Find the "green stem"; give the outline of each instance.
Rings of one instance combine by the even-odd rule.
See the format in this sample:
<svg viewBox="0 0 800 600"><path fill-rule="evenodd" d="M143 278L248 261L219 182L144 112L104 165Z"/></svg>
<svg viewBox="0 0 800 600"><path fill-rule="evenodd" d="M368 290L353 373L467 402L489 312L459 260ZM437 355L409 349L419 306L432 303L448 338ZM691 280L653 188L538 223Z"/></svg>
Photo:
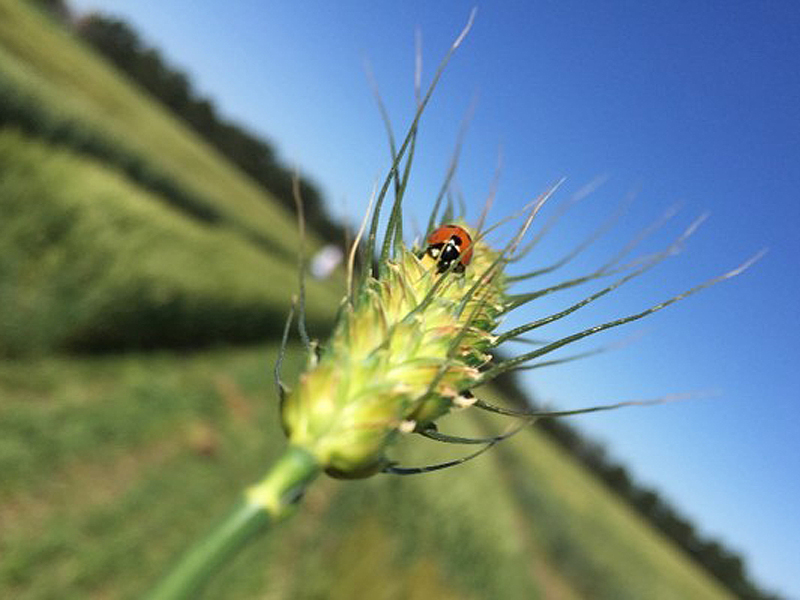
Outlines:
<svg viewBox="0 0 800 600"><path fill-rule="evenodd" d="M245 491L243 498L238 501L232 509L208 534L191 548L148 596L149 600L172 600L197 598L201 589L216 571L243 548L247 542L266 529L269 525L290 514L305 489L321 470L315 458L308 451L291 445L260 481Z"/></svg>

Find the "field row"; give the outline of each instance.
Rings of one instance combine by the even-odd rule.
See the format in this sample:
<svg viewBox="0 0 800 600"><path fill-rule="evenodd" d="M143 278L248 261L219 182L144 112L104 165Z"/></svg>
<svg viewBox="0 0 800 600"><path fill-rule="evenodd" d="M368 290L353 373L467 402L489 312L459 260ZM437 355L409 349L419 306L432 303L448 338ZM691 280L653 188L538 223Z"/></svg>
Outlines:
<svg viewBox="0 0 800 600"><path fill-rule="evenodd" d="M220 351L181 356L159 355L74 359L52 358L0 365L0 471L6 480L0 500L0 596L24 599L108 597L135 597L234 500L241 489L262 474L285 442L277 424L277 401L269 373L276 347ZM543 436L532 430L500 445L474 461L451 470L415 477L378 476L366 481L344 482L324 478L314 483L295 518L276 529L230 565L212 585L208 598L356 598L528 599L542 597L613 599L727 598L717 586ZM393 455L407 465L458 457L465 449L438 445L412 436ZM479 419L467 410L443 422L445 430L474 435L502 429L506 422ZM286 361L287 381L293 382L303 354L293 345Z"/></svg>
<svg viewBox="0 0 800 600"><path fill-rule="evenodd" d="M22 2L0 0L0 91L10 97L2 99L5 106L14 103L37 113L23 116L34 124L40 134L71 144L83 150L106 154L103 158L132 173L140 173L145 182L162 182L162 188L169 187L202 209L218 214L232 226L264 242L288 256L293 256L296 251L294 219L269 194L232 165L189 128L71 35Z"/></svg>
<svg viewBox="0 0 800 600"><path fill-rule="evenodd" d="M192 346L218 342L252 341L276 334L282 329L292 293L297 290L297 264L267 253L226 226L211 225L191 219L130 182L123 175L99 163L6 129L0 133L0 300L0 353L14 355L58 349L94 350L125 347ZM340 296L334 284L324 284L309 282L308 311L314 324L329 324Z"/></svg>

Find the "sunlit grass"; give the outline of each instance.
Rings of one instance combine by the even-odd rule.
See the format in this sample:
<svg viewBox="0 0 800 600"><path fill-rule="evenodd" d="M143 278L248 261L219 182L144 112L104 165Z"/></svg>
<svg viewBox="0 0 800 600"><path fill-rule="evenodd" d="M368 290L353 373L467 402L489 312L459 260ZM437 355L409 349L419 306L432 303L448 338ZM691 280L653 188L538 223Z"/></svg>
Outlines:
<svg viewBox="0 0 800 600"><path fill-rule="evenodd" d="M0 134L0 271L0 351L12 354L60 348L82 349L148 346L186 346L213 342L258 340L279 331L297 278L295 265L265 252L229 228L206 225L185 216L99 163L7 130ZM308 304L318 323L332 317L338 298L332 288L311 282L314 292Z"/></svg>
<svg viewBox="0 0 800 600"><path fill-rule="evenodd" d="M144 94L123 76L71 35L22 2L11 0L0 0L0 77L23 93L30 94L51 109L57 119L82 123L121 147L137 153L159 170L174 178L178 184L209 200L236 227L267 240L290 256L295 254L294 219L266 192L224 159L200 137L155 101Z"/></svg>
<svg viewBox="0 0 800 600"><path fill-rule="evenodd" d="M49 358L0 364L0 555L0 597L25 598L139 597L189 538L195 536L233 500L241 486L251 482L280 452L284 443L277 422L277 400L266 372L278 349L274 346L176 356L167 353L83 359ZM352 598L365 589L375 598L532 599L554 589L587 598L727 598L723 591L544 436L534 431L502 444L467 467L416 478L377 477L357 484L324 480L308 491L302 519L293 519L251 546L210 585L206 598ZM493 426L462 413L453 425L472 434L485 434ZM430 458L431 449L409 444L401 449L403 459L413 462ZM300 349L293 346L287 356L287 378L297 374Z"/></svg>

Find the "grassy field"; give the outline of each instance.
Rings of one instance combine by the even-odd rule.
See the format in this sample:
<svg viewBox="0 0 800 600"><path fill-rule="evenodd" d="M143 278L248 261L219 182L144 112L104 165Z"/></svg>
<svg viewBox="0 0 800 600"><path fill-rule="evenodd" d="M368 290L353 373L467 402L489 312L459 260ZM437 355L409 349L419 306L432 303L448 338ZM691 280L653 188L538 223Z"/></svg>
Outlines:
<svg viewBox="0 0 800 600"><path fill-rule="evenodd" d="M129 150L172 178L181 186L206 199L236 227L269 243L290 257L296 253L296 244L292 234L296 229L293 218L275 203L269 195L226 161L197 135L154 100L141 93L132 83L64 30L22 2L11 0L0 0L0 78L23 95L33 97L49 109L53 119L69 123L76 123L120 148Z"/></svg>
<svg viewBox="0 0 800 600"><path fill-rule="evenodd" d="M78 359L50 358L0 364L0 582L0 597L27 599L60 598L123 598L139 596L185 545L221 514L242 486L254 481L284 444L277 423L277 403L268 372L277 350L272 346L178 355L164 353ZM608 598L727 598L724 593L538 432L527 433L458 469L416 477L381 476L362 482L317 481L297 515L241 555L212 585L208 598L444 598L451 599ZM459 453L415 438L398 451L405 461L419 463ZM499 423L477 422L464 412L447 423L448 430L475 431L499 427ZM299 351L293 347L286 364L289 375L297 371Z"/></svg>
<svg viewBox="0 0 800 600"><path fill-rule="evenodd" d="M297 226L293 219L268 195L154 101L53 22L23 2L0 1L0 125L4 125L0 138L0 270L0 356L67 349L98 350L113 348L182 347L263 339L279 331L297 285ZM342 278L331 284L310 283L309 318L318 324L329 323L339 300ZM312 231L305 245L312 251L319 246Z"/></svg>
<svg viewBox="0 0 800 600"><path fill-rule="evenodd" d="M211 226L186 217L102 164L31 139L12 130L0 131L0 210L5 217L0 222L0 302L5 309L0 314L0 352L14 355L51 349L95 349L129 347L180 346L263 339L280 331L293 289L297 288L297 266L267 253L226 227ZM338 290L310 281L308 307L315 323L330 322L337 305Z"/></svg>

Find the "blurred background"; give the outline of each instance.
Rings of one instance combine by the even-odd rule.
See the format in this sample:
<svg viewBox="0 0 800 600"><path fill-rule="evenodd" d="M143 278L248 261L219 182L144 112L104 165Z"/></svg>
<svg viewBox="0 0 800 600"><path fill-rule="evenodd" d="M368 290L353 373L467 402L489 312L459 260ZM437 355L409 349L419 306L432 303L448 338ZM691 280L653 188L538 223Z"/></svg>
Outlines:
<svg viewBox="0 0 800 600"><path fill-rule="evenodd" d="M766 246L770 252L747 272L642 321L564 350L556 359L605 348L588 359L527 372L487 393L500 400L572 407L690 393L690 401L549 421L464 467L424 477L321 484L307 497L301 516L225 570L208 597L370 598L798 598L800 431L795 415L798 385L796 317L800 170L800 11L793 2L726 4L500 2L480 7L473 28L446 70L422 119L406 206L407 243L421 236L461 135L464 143L447 197L472 225L498 181L489 223L510 215L564 176L566 181L541 213L535 233L579 197L512 273L523 273L558 263L590 239L594 242L551 274L519 283L515 291L532 291L593 272L668 210L676 213L627 259L664 248L701 214L711 214L681 253L637 280L531 337L547 341L651 306L739 265ZM392 160L370 79L379 90L398 143L414 116L416 53L421 48L423 90L470 15L472 3L377 5L354 3L176 3L85 0L0 2L0 591L11 598L122 597L139 594L282 448L269 372L297 278L297 240L291 178L299 170L309 228L308 251L321 257L308 291L308 320L314 333L324 339L343 288L340 255ZM603 279L535 301L507 320L504 329L560 310L613 280ZM417 465L453 456L453 450L410 443L401 455ZM504 422L460 415L447 428L460 432L498 430ZM287 380L300 368L301 352L293 345L287 357ZM514 231L505 226L489 237L501 246ZM507 355L531 349L518 343Z"/></svg>

